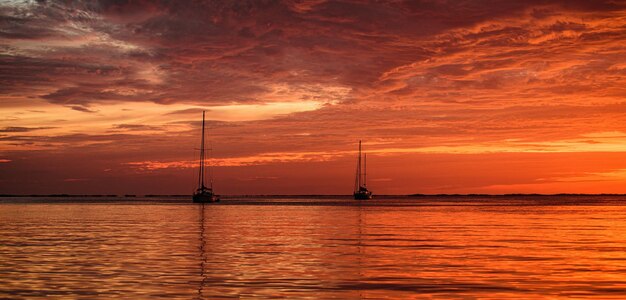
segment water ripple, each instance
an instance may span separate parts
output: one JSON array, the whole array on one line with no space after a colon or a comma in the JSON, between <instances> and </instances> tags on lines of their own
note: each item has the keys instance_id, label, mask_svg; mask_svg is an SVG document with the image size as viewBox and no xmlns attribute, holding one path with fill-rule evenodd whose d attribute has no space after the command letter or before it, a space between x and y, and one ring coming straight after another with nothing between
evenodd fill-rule
<instances>
[{"instance_id":1,"label":"water ripple","mask_svg":"<svg viewBox=\"0 0 626 300\"><path fill-rule=\"evenodd\" d=\"M626 215L626 207L594 198L586 202L567 200L567 206L535 205L524 199L501 200L483 199L474 204L448 198L432 205L438 199L421 199L418 206L406 199L385 199L386 204L370 203L362 206L346 199L323 199L289 199L241 199L219 205L188 205L173 201L105 202L76 203L71 201L3 201L0 205L0 298L21 299L48 298L122 299L137 298L209 299L228 298L368 299L389 298L495 299L510 298L620 298L626 290Z\"/></svg>"}]
</instances>

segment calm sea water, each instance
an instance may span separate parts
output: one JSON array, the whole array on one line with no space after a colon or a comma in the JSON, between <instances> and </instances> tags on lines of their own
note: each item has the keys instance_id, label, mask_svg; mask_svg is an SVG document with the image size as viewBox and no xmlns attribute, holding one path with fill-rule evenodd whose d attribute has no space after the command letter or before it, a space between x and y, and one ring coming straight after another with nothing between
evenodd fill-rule
<instances>
[{"instance_id":1,"label":"calm sea water","mask_svg":"<svg viewBox=\"0 0 626 300\"><path fill-rule=\"evenodd\" d=\"M384 198L362 204L345 198L262 198L228 199L217 205L196 205L169 198L130 199L42 198L0 198L0 298L27 299L50 297L94 299L174 298L185 299L252 298L328 299L433 298L454 299L555 298L625 298L626 294L626 204L625 197L562 197L476 198Z\"/></svg>"}]
</instances>

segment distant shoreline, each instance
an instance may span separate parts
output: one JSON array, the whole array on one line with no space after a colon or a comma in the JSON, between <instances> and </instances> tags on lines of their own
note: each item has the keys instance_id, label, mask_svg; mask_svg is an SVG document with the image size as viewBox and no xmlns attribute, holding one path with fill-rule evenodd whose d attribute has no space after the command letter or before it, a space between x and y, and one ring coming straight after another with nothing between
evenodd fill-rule
<instances>
[{"instance_id":1,"label":"distant shoreline","mask_svg":"<svg viewBox=\"0 0 626 300\"><path fill-rule=\"evenodd\" d=\"M551 196L583 197L586 196L626 196L626 194L603 193L597 194L569 193L543 194L531 193L527 194L523 193L512 193L508 194L416 194L394 195L375 195L375 197L403 197L412 198L435 197L490 197L494 198L503 197L528 197ZM111 198L154 198L158 197L179 198L191 197L187 194L149 194L145 195L137 194L127 194L123 195L107 194L0 194L0 197L65 197L69 198L80 197L91 197L100 198L104 197ZM256 198L260 197L279 198L308 197L324 198L347 197L352 197L351 194L330 195L328 194L297 194L291 195L269 194L255 194L253 195L221 195L222 197L231 198Z\"/></svg>"}]
</instances>

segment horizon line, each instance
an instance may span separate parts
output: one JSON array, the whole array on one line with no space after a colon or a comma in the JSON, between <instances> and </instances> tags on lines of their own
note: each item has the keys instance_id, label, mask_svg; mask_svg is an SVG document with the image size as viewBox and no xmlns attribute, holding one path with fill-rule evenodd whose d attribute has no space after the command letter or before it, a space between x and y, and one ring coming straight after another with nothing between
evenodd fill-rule
<instances>
[{"instance_id":1,"label":"horizon line","mask_svg":"<svg viewBox=\"0 0 626 300\"><path fill-rule=\"evenodd\" d=\"M481 196L492 197L515 196L626 196L626 193L551 193L547 194L537 193L511 193L497 194L475 193L449 193L429 194L416 193L412 194L378 194L373 196L378 197L454 197ZM53 193L51 194L0 194L0 197L112 197L149 197L191 197L191 195L185 194L77 194ZM307 197L351 197L353 194L221 194L220 197Z\"/></svg>"}]
</instances>

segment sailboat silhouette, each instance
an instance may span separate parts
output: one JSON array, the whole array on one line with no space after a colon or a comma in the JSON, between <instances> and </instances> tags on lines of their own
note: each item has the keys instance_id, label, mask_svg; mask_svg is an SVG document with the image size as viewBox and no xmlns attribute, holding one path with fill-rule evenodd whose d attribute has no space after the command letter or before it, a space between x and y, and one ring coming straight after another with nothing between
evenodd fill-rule
<instances>
[{"instance_id":1,"label":"sailboat silhouette","mask_svg":"<svg viewBox=\"0 0 626 300\"><path fill-rule=\"evenodd\" d=\"M213 189L213 183L211 179L208 188L205 184L205 173L206 168L205 159L205 113L203 110L202 121L202 134L201 141L199 170L198 187L194 193L192 198L194 203L207 203L218 202L220 201L219 196L215 195Z\"/></svg>"},{"instance_id":2,"label":"sailboat silhouette","mask_svg":"<svg viewBox=\"0 0 626 300\"><path fill-rule=\"evenodd\" d=\"M367 173L366 172L366 154L363 162L363 173L362 170L362 164L361 155L362 149L361 142L359 139L359 150L356 173L355 184L353 195L354 195L354 199L359 200L363 200L372 199L372 192L367 189L366 180Z\"/></svg>"}]
</instances>

